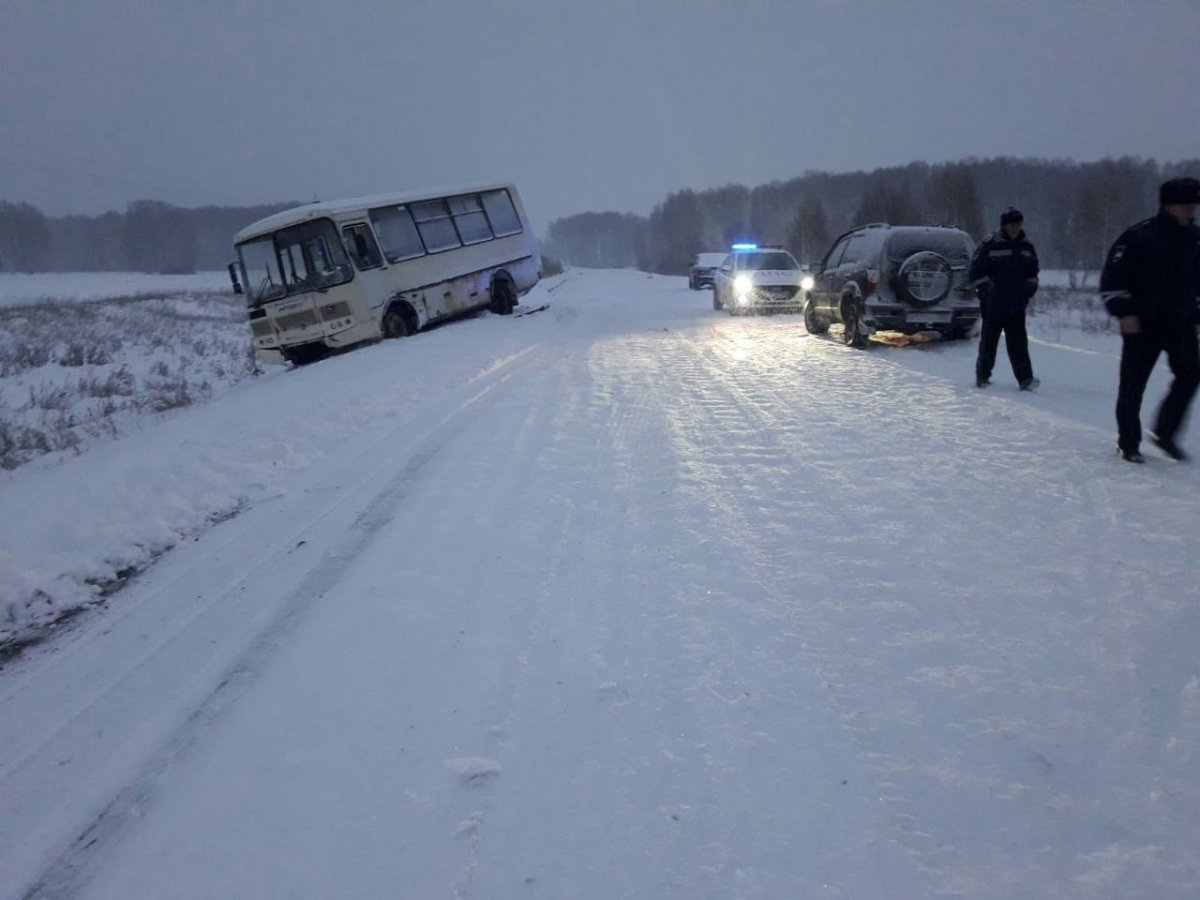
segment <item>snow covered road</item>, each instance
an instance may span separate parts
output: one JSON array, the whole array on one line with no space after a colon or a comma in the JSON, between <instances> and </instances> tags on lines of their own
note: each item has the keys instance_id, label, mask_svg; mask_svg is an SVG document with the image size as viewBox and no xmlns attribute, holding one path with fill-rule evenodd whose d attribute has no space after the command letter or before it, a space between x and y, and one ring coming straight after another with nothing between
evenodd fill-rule
<instances>
[{"instance_id":1,"label":"snow covered road","mask_svg":"<svg viewBox=\"0 0 1200 900\"><path fill-rule=\"evenodd\" d=\"M1200 892L1200 665L1200 590L1196 583L1197 469L1158 461L1136 469L1111 456L1113 355L1036 343L1032 355L1044 390L1022 395L1001 376L985 393L970 387L974 344L856 350L805 333L800 317L727 318L677 280L587 271L560 282L545 313L513 320L487 316L280 375L10 487L31 498L48 483L94 484L185 444L200 451L162 479L208 479L244 511L173 550L108 604L0 672L0 895L7 897L891 898L1194 897ZM235 451L278 444L288 465L213 478Z\"/></svg>"}]
</instances>

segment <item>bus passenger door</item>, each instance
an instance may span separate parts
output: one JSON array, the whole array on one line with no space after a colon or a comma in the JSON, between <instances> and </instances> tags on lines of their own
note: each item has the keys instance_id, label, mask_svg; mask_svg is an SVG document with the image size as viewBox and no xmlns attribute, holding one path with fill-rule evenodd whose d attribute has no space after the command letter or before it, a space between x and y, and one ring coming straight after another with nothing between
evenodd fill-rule
<instances>
[{"instance_id":1,"label":"bus passenger door","mask_svg":"<svg viewBox=\"0 0 1200 900\"><path fill-rule=\"evenodd\" d=\"M391 294L388 267L383 257L370 226L365 222L342 225L341 233L343 245L356 270L355 279L359 285L359 301L364 305L361 313L378 318L382 313L382 307Z\"/></svg>"}]
</instances>

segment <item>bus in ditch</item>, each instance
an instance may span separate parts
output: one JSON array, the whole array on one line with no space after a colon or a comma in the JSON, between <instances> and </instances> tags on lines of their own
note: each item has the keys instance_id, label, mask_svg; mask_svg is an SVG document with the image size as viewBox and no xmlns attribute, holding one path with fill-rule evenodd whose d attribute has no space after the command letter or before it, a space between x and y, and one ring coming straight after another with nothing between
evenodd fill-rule
<instances>
[{"instance_id":1,"label":"bus in ditch","mask_svg":"<svg viewBox=\"0 0 1200 900\"><path fill-rule=\"evenodd\" d=\"M365 342L410 335L433 323L485 309L504 315L511 314L520 296L535 286L543 274L539 248L514 184L502 183L443 190L416 191L315 202L269 216L239 231L234 238L237 259L228 266L234 292L246 294L255 355L263 362L306 364L337 350Z\"/></svg>"}]
</instances>

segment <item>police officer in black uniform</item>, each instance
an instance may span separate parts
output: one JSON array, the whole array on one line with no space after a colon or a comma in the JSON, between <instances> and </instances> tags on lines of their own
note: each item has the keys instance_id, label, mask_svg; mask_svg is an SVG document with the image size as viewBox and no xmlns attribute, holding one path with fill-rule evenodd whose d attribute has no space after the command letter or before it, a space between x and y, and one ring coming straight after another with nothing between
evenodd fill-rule
<instances>
[{"instance_id":1,"label":"police officer in black uniform","mask_svg":"<svg viewBox=\"0 0 1200 900\"><path fill-rule=\"evenodd\" d=\"M1128 462L1144 463L1139 447L1142 434L1140 411L1145 388L1160 354L1165 351L1174 380L1157 413L1154 429L1147 437L1167 456L1181 462L1189 457L1175 441L1200 380L1200 227L1194 222L1200 199L1200 181L1194 178L1174 178L1161 185L1159 193L1160 213L1127 229L1109 250L1101 280L1101 291L1108 313L1118 318L1123 342L1116 413L1118 432L1117 453Z\"/></svg>"},{"instance_id":2,"label":"police officer in black uniform","mask_svg":"<svg viewBox=\"0 0 1200 900\"><path fill-rule=\"evenodd\" d=\"M1033 374L1029 352L1025 318L1028 305L1038 288L1039 263L1036 251L1023 230L1023 214L1012 206L1001 215L1001 228L980 243L972 260L968 277L976 285L981 304L982 326L976 366L976 387L989 385L1000 337L1003 332L1013 372L1022 390L1031 390L1040 384Z\"/></svg>"}]
</instances>

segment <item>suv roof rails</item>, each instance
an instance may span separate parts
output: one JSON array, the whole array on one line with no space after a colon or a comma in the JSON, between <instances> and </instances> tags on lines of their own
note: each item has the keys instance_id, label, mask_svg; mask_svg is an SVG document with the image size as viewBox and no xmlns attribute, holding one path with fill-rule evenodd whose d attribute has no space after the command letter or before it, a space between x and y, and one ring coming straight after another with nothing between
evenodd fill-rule
<instances>
[{"instance_id":1,"label":"suv roof rails","mask_svg":"<svg viewBox=\"0 0 1200 900\"><path fill-rule=\"evenodd\" d=\"M874 228L892 228L893 226L888 223L879 222L853 226L835 237L830 245L831 247L843 238L862 230Z\"/></svg>"}]
</instances>

